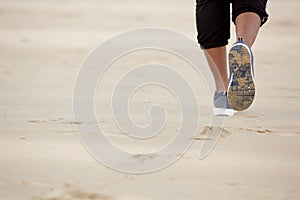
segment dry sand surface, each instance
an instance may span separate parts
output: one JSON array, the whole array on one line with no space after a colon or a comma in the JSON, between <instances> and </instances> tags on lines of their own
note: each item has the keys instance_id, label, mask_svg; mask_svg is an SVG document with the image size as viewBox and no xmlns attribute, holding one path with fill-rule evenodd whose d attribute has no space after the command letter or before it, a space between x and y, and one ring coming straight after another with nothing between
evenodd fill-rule
<instances>
[{"instance_id":1,"label":"dry sand surface","mask_svg":"<svg viewBox=\"0 0 300 200\"><path fill-rule=\"evenodd\" d=\"M200 139L195 141L191 149L177 162L171 166L155 173L136 175L120 173L105 167L91 157L81 144L76 132L76 122L73 117L72 104L73 86L81 64L91 50L99 44L114 35L133 28L154 26L175 30L195 39L194 1L176 0L154 0L150 1L134 0L8 0L0 0L0 171L0 199L65 200L69 199L128 200L172 200L217 199L243 200L300 199L300 83L299 52L300 42L300 2L296 0L271 0L268 7L270 19L261 31L254 47L257 91L257 95L254 105L247 111L238 113L235 117L226 118L223 135L212 154L203 160L198 160L198 153L203 141L200 134L210 120L202 121L198 131ZM150 120L139 110L144 105L156 101L169 105L171 124L166 127L167 138L174 133L177 117L176 101L159 89L150 87L143 90L157 93L150 98L139 93L135 96L137 108L132 107L136 120L142 124ZM134 150L139 147L123 138L110 122L110 118L100 101L96 106L112 141L118 143L117 138L121 139L120 146ZM98 91L99 96L110 93L112 85L108 80L116 80L127 68L117 64L104 79L107 87ZM128 59L120 63L126 66L141 62L148 56L144 54ZM175 57L166 58L161 54L156 55L148 54L161 62L178 63ZM202 82L195 77L190 80L196 84L195 88L200 95L205 93L205 88L200 86ZM204 109L203 119L207 118L207 99L199 103ZM190 72L181 68L183 74ZM231 45L235 39L232 33ZM140 162L146 162L144 157ZM158 140L155 144L161 145Z\"/></svg>"}]
</instances>

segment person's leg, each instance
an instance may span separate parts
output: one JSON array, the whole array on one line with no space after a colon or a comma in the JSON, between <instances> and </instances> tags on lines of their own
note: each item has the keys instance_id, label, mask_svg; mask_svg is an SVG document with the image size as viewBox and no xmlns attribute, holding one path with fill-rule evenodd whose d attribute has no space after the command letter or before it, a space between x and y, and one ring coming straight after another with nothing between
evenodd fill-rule
<instances>
[{"instance_id":1,"label":"person's leg","mask_svg":"<svg viewBox=\"0 0 300 200\"><path fill-rule=\"evenodd\" d=\"M211 70L214 77L216 89L216 93L223 92L227 90L228 82L227 67L226 50L226 46L221 46L223 47L209 48L211 49L204 50L206 58Z\"/></svg>"},{"instance_id":2,"label":"person's leg","mask_svg":"<svg viewBox=\"0 0 300 200\"><path fill-rule=\"evenodd\" d=\"M215 115L223 115L230 116L234 115L234 111L230 108L228 103L226 90L228 86L226 45L228 44L228 40L230 37L230 0L197 0L196 17L198 36L197 35L198 42L204 50L205 55L210 68L214 78L216 87L214 96L213 100L214 104L213 113Z\"/></svg>"},{"instance_id":3,"label":"person's leg","mask_svg":"<svg viewBox=\"0 0 300 200\"><path fill-rule=\"evenodd\" d=\"M241 111L246 109L250 107L253 102L255 95L254 71L253 68L253 57L252 53L251 48L255 40L258 33L260 27L266 20L268 16L265 10L267 0L232 0L232 19L236 26L236 36L241 39L232 46L229 52L229 62L230 78L228 92L228 100L230 107L236 110Z\"/></svg>"},{"instance_id":4,"label":"person's leg","mask_svg":"<svg viewBox=\"0 0 300 200\"><path fill-rule=\"evenodd\" d=\"M215 83L216 88L213 100L214 104L213 113L213 115L218 116L220 115L225 116L233 116L235 112L229 105L227 97L228 80L227 71L227 61L226 46L222 46L220 47L212 48L204 50L205 55L210 68L212 73L214 77Z\"/></svg>"},{"instance_id":5,"label":"person's leg","mask_svg":"<svg viewBox=\"0 0 300 200\"><path fill-rule=\"evenodd\" d=\"M259 15L253 12L246 12L237 16L235 21L236 27L236 37L238 38L242 38L245 43L250 47L252 46L255 40L259 30L261 23L261 19Z\"/></svg>"},{"instance_id":6,"label":"person's leg","mask_svg":"<svg viewBox=\"0 0 300 200\"><path fill-rule=\"evenodd\" d=\"M267 15L266 8L267 0L232 0L232 21L235 23L236 27L236 34L237 38L242 38L245 43L250 47L252 46L255 40L259 30L260 26L261 26L266 22L268 18L268 13Z\"/></svg>"},{"instance_id":7,"label":"person's leg","mask_svg":"<svg viewBox=\"0 0 300 200\"><path fill-rule=\"evenodd\" d=\"M198 42L204 50L208 63L214 77L215 81L216 88L216 92L222 92L226 91L228 83L226 53L226 46L230 37L230 4L229 0L197 0L196 11L196 17L198 36L197 35Z\"/></svg>"}]
</instances>

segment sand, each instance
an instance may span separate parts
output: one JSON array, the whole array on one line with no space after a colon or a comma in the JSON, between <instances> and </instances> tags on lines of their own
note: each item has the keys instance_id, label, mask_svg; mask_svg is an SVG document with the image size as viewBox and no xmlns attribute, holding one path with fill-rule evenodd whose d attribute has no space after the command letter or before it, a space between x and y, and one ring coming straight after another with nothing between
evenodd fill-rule
<instances>
[{"instance_id":1,"label":"sand","mask_svg":"<svg viewBox=\"0 0 300 200\"><path fill-rule=\"evenodd\" d=\"M299 199L300 169L300 87L299 82L300 72L299 65L300 29L299 14L300 4L298 0L270 1L268 8L270 19L261 31L254 46L257 95L254 104L250 109L225 120L223 136L212 153L204 160L198 160L199 149L204 141L200 132L209 124L207 105L207 99L200 102L204 118L198 131L198 139L181 159L169 167L150 174L136 175L117 172L100 164L85 150L78 137L75 126L81 123L74 120L72 106L73 87L81 64L92 49L109 38L121 32L141 27L160 27L178 31L195 40L194 1L170 0L161 1L115 0L108 1L98 0L76 1L64 0L25 1L17 0L6 1L0 0L0 135L0 199L65 200L70 199L141 200L168 199L177 200L212 199L249 200ZM169 104L173 124L166 127L166 138L173 134L176 123L176 101L169 101L162 91L145 99L142 94L136 96L137 103L142 97L145 104L156 101ZM110 123L110 116L105 111L99 114L105 119L107 130L111 130L110 138L117 143L121 133ZM115 80L126 68L116 66L106 78ZM140 123L148 122L148 118L136 108L132 107ZM121 140L119 144L137 151L138 147L126 140ZM162 62L177 63L175 58L166 59L159 53L155 58ZM107 85L100 92L110 93L112 84L104 81ZM202 86L194 86L200 95L206 93ZM122 63L129 66L137 60L127 59ZM96 107L100 113L104 106L100 103ZM197 84L197 77L192 77L191 81ZM232 32L231 44L236 40ZM143 57L137 56L142 63ZM146 157L140 160L145 163ZM188 74L188 70L180 69Z\"/></svg>"}]
</instances>

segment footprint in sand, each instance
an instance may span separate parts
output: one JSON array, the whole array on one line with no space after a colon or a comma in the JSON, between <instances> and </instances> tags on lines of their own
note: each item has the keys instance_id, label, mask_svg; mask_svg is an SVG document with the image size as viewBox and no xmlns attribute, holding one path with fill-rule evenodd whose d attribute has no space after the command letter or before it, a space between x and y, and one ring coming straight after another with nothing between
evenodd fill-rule
<instances>
[{"instance_id":1,"label":"footprint in sand","mask_svg":"<svg viewBox=\"0 0 300 200\"><path fill-rule=\"evenodd\" d=\"M266 133L273 133L275 132L269 129L253 129L247 128L246 130L251 132L255 132L263 134Z\"/></svg>"},{"instance_id":2,"label":"footprint in sand","mask_svg":"<svg viewBox=\"0 0 300 200\"><path fill-rule=\"evenodd\" d=\"M101 194L97 193L93 193L85 191L79 188L72 187L71 185L67 184L65 186L65 190L58 195L53 196L50 194L44 195L49 197L33 197L32 200L71 200L69 199L76 200L82 199L87 200L111 200L112 198L106 195ZM51 188L50 190L52 194L53 193L55 192L53 188Z\"/></svg>"},{"instance_id":3,"label":"footprint in sand","mask_svg":"<svg viewBox=\"0 0 300 200\"><path fill-rule=\"evenodd\" d=\"M133 155L133 159L136 159L142 162L143 163L144 163L148 160L154 159L156 156L157 155L153 155L141 154L135 154L137 155Z\"/></svg>"},{"instance_id":4,"label":"footprint in sand","mask_svg":"<svg viewBox=\"0 0 300 200\"><path fill-rule=\"evenodd\" d=\"M84 123L84 122L68 121L62 121L65 119L61 117L59 118L47 120L28 120L28 122L33 123L44 124L42 123L46 124L44 123L48 124L53 123L70 124L73 125L73 124L75 125L79 125Z\"/></svg>"},{"instance_id":5,"label":"footprint in sand","mask_svg":"<svg viewBox=\"0 0 300 200\"><path fill-rule=\"evenodd\" d=\"M212 131L216 133L222 132L221 133L221 137L226 137L231 135L231 133L227 130L223 128L217 127L204 126L202 129L202 130L197 136L192 139L197 140L212 140L208 138L205 137L209 134L210 131Z\"/></svg>"}]
</instances>

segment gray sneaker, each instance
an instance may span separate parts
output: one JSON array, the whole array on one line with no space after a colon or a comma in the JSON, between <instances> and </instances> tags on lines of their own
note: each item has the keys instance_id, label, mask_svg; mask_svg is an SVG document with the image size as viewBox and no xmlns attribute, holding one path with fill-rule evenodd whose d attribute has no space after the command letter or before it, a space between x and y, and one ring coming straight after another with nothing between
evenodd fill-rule
<instances>
[{"instance_id":1,"label":"gray sneaker","mask_svg":"<svg viewBox=\"0 0 300 200\"><path fill-rule=\"evenodd\" d=\"M231 108L228 102L227 95L227 93L225 92L218 92L220 93L215 93L214 98L214 102L213 115L216 116L232 116L234 115L236 111Z\"/></svg>"}]
</instances>

